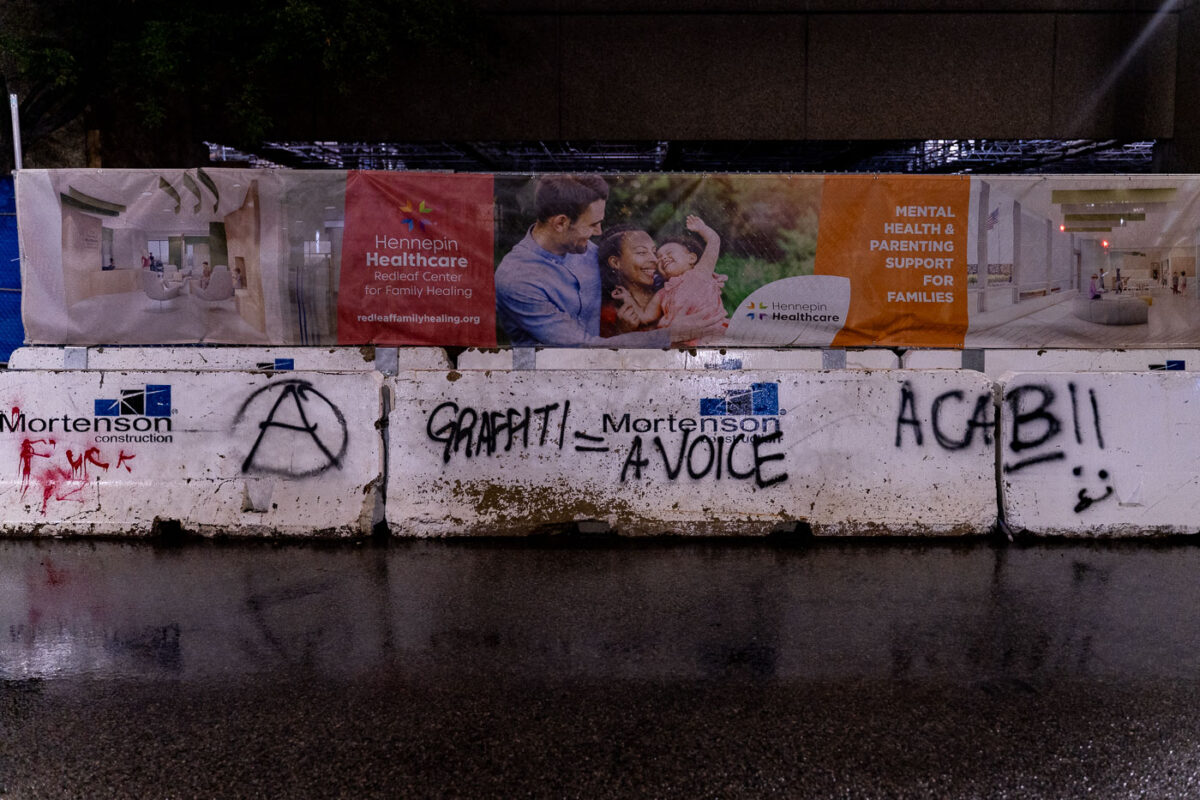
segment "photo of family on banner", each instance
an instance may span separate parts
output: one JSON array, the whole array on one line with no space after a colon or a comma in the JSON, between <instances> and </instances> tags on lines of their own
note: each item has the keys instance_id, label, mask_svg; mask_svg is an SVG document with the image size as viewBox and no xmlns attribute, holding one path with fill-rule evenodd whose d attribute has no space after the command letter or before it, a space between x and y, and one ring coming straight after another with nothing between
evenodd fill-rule
<instances>
[{"instance_id":1,"label":"photo of family on banner","mask_svg":"<svg viewBox=\"0 0 1200 800\"><path fill-rule=\"evenodd\" d=\"M549 175L536 178L496 177L495 187L497 211L495 292L498 341L516 346L657 348L735 343L761 345L829 345L847 318L851 282L843 276L814 275L823 180L820 176Z\"/></svg>"}]
</instances>

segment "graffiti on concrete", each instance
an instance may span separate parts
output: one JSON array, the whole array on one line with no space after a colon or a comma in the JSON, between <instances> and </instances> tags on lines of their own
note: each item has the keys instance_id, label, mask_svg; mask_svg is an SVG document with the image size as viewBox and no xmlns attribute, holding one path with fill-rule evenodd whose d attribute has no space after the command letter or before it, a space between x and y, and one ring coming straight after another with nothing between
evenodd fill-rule
<instances>
[{"instance_id":1,"label":"graffiti on concrete","mask_svg":"<svg viewBox=\"0 0 1200 800\"><path fill-rule=\"evenodd\" d=\"M101 461L99 457L100 452L99 447L88 447L82 454L75 455L71 449L64 451L72 472L72 477L87 480L87 465L91 464L105 470L109 469L109 462Z\"/></svg>"},{"instance_id":2,"label":"graffiti on concrete","mask_svg":"<svg viewBox=\"0 0 1200 800\"><path fill-rule=\"evenodd\" d=\"M21 441L18 457L21 495L22 501L35 485L41 494L40 514L46 515L50 500L61 501L85 502L85 491L93 479L92 468L106 473L113 465L110 457L105 457L99 446L89 445L78 451L70 446L60 449L58 440L47 438L32 439L26 438ZM116 468L124 467L131 474L134 455L121 448L116 457ZM60 452L65 464L58 459Z\"/></svg>"},{"instance_id":3,"label":"graffiti on concrete","mask_svg":"<svg viewBox=\"0 0 1200 800\"><path fill-rule=\"evenodd\" d=\"M787 474L771 462L784 460L785 453L773 449L783 438L777 417L762 414L648 417L602 414L599 434L574 428L570 400L565 399L536 407L479 408L446 401L433 408L426 421L426 437L440 446L442 462L448 464L455 459L476 459L514 451L565 450L569 444L575 453L591 454L616 453L620 459L619 482L660 476L668 480L747 480L764 489L787 480ZM618 434L622 438L618 444L609 439Z\"/></svg>"},{"instance_id":4,"label":"graffiti on concrete","mask_svg":"<svg viewBox=\"0 0 1200 800\"><path fill-rule=\"evenodd\" d=\"M778 472L768 475L764 467L771 462L784 460L784 452L767 452L767 446L779 443L783 433L779 431L766 435L754 435L736 434L726 446L726 437L701 434L690 440L691 431L684 431L677 444L666 445L661 437L656 435L651 442L661 461L664 475L670 481L677 481L685 468L688 477L693 480L712 479L753 480L757 488L766 488L788 480L787 472ZM637 434L632 441L620 473L620 482L625 483L632 469L634 479L642 479L642 470L649 467L652 462L651 458L643 455L643 437Z\"/></svg>"},{"instance_id":5,"label":"graffiti on concrete","mask_svg":"<svg viewBox=\"0 0 1200 800\"><path fill-rule=\"evenodd\" d=\"M1030 382L1009 388L1004 398L1009 410L1010 421L1004 444L1003 473L1010 475L1040 464L1080 461L1071 467L1071 475L1087 483L1092 483L1088 476L1095 474L1100 487L1088 485L1073 491L1073 510L1077 515L1112 497L1115 491L1110 468L1106 465L1094 463L1093 454L1106 449L1099 399L1095 389L1082 390L1074 381L1067 383L1065 396L1048 382Z\"/></svg>"},{"instance_id":6,"label":"graffiti on concrete","mask_svg":"<svg viewBox=\"0 0 1200 800\"><path fill-rule=\"evenodd\" d=\"M994 399L990 392L982 393L970 400L962 390L950 390L940 394L931 402L929 411L930 427L936 444L943 449L951 451L965 450L973 444L977 432L981 432L981 441L986 446L993 444L993 432L996 426ZM925 435L916 391L908 380L901 385L899 410L897 414L894 446L901 449L909 441L919 447L925 446Z\"/></svg>"},{"instance_id":7,"label":"graffiti on concrete","mask_svg":"<svg viewBox=\"0 0 1200 800\"><path fill-rule=\"evenodd\" d=\"M271 383L253 392L241 405L233 423L235 433L250 420L259 420L251 426L258 431L242 464L243 474L269 474L292 478L311 477L342 466L349 442L349 433L345 417L338 406L306 380L291 379Z\"/></svg>"},{"instance_id":8,"label":"graffiti on concrete","mask_svg":"<svg viewBox=\"0 0 1200 800\"><path fill-rule=\"evenodd\" d=\"M1059 438L1063 435L1063 419L1060 411L1061 401L1053 387L1046 383L1030 383L1010 388L1004 397L1011 413L1011 430L1006 443L1007 450L1019 458L1005 463L1005 473L1015 472L1038 463L1061 460L1067 458ZM1068 390L1073 437L1077 445L1085 445L1093 434L1096 447L1103 450L1105 446L1098 401L1094 388L1087 391L1087 403L1083 405L1077 385L1071 381Z\"/></svg>"},{"instance_id":9,"label":"graffiti on concrete","mask_svg":"<svg viewBox=\"0 0 1200 800\"><path fill-rule=\"evenodd\" d=\"M492 456L498 452L511 452L515 447L521 450L549 447L561 450L564 446L571 401L565 400L536 407L508 408L496 410L478 409L448 401L440 404L431 412L427 420L426 431L429 439L442 445L443 463L449 463L452 457L461 453L465 459L477 458L482 455Z\"/></svg>"},{"instance_id":10,"label":"graffiti on concrete","mask_svg":"<svg viewBox=\"0 0 1200 800\"><path fill-rule=\"evenodd\" d=\"M1110 484L1104 486L1104 494L1098 497L1093 497L1089 496L1087 488L1079 489L1077 496L1077 502L1074 507L1075 514L1081 513L1095 504L1107 499L1113 495L1114 491L1114 487ZM1108 481L1109 475L1107 470L1102 469L1098 471L1097 476L1101 481ZM1083 475L1083 469L1080 465L1071 470L1074 476L1079 477Z\"/></svg>"},{"instance_id":11,"label":"graffiti on concrete","mask_svg":"<svg viewBox=\"0 0 1200 800\"><path fill-rule=\"evenodd\" d=\"M1080 513L1113 496L1115 490L1108 466L1091 464L1089 450L1103 451L1106 447L1099 398L1094 389L1081 389L1074 381L1067 384L1065 393L1048 382L1029 382L1008 388L1003 398L1009 412L1002 443L1002 472L1009 475L1047 463L1085 461L1072 467L1072 475L1088 483L1086 475L1096 475L1100 483L1073 490L1073 511ZM911 382L906 381L901 385L895 430L894 447L927 446L927 431L932 434L932 443L946 451L960 451L973 446L977 432L983 445L990 446L994 441L998 424L994 398L989 391L971 397L961 390L949 390L938 395L926 406Z\"/></svg>"}]
</instances>

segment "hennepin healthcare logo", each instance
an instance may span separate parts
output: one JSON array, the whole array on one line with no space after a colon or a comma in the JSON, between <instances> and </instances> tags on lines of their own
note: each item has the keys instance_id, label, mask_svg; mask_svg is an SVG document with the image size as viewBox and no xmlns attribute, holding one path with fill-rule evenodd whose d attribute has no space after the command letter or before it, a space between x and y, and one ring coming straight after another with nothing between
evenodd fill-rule
<instances>
[{"instance_id":1,"label":"hennepin healthcare logo","mask_svg":"<svg viewBox=\"0 0 1200 800\"><path fill-rule=\"evenodd\" d=\"M18 408L0 412L0 432L51 434L92 433L96 442L165 443L173 441L171 414L171 385L145 385L141 388L121 390L118 397L96 398L93 402L93 417L65 415L57 416L40 416L27 413Z\"/></svg>"},{"instance_id":2,"label":"hennepin healthcare logo","mask_svg":"<svg viewBox=\"0 0 1200 800\"><path fill-rule=\"evenodd\" d=\"M411 201L407 200L399 206L399 210L405 215L401 220L402 224L406 225L410 233L416 228L422 231L435 224L433 220L425 215L431 214L435 209L422 199L414 206Z\"/></svg>"},{"instance_id":3,"label":"hennepin healthcare logo","mask_svg":"<svg viewBox=\"0 0 1200 800\"><path fill-rule=\"evenodd\" d=\"M782 302L761 300L757 302L750 302L747 307L751 310L745 315L748 319L761 321L765 320L794 323L799 322L838 323L842 322L841 315L830 310L828 304L821 302Z\"/></svg>"}]
</instances>

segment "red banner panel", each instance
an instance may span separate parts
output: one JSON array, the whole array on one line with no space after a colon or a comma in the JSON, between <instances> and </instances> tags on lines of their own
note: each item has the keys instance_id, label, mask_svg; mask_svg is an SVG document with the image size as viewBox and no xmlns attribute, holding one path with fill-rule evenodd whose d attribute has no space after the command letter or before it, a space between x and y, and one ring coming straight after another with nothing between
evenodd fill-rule
<instances>
[{"instance_id":1,"label":"red banner panel","mask_svg":"<svg viewBox=\"0 0 1200 800\"><path fill-rule=\"evenodd\" d=\"M347 175L345 210L346 217L338 302L338 343L351 344L470 346L488 347L496 345L495 324L492 203L493 185L491 175L463 174L416 174L400 172L352 172Z\"/></svg>"}]
</instances>

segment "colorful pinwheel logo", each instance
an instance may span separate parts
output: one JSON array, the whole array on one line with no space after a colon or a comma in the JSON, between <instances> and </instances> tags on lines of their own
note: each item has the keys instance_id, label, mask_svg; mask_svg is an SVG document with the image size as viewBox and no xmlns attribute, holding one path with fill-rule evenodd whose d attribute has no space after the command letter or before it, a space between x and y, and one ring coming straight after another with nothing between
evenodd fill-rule
<instances>
[{"instance_id":1,"label":"colorful pinwheel logo","mask_svg":"<svg viewBox=\"0 0 1200 800\"><path fill-rule=\"evenodd\" d=\"M406 216L400 221L407 226L410 234L416 227L423 231L434 224L433 220L420 216L431 214L434 209L423 200L419 201L415 208L412 202L407 200L398 208Z\"/></svg>"}]
</instances>

